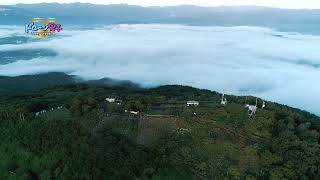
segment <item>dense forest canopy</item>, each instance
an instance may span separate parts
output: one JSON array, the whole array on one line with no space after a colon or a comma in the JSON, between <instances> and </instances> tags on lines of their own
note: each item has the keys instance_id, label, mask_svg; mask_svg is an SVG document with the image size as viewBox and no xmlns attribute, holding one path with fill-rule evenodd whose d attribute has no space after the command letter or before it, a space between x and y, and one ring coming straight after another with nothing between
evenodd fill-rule
<instances>
[{"instance_id":1,"label":"dense forest canopy","mask_svg":"<svg viewBox=\"0 0 320 180\"><path fill-rule=\"evenodd\" d=\"M16 95L0 95L0 102L0 175L1 179L187 179L317 179L320 175L320 153L319 140L320 118L309 113L271 102L266 102L266 107L261 110L262 100L258 99L258 109L255 116L250 118L244 103L255 104L255 97L242 97L226 95L228 102L226 106L220 104L221 94L207 90L203 90L182 86L165 86L149 89L114 87L102 87L74 84L43 89L39 91ZM186 106L187 100L194 100L200 102L199 106ZM119 99L118 103L106 102L107 97ZM136 114L130 113L130 111L139 112Z\"/></svg>"}]
</instances>

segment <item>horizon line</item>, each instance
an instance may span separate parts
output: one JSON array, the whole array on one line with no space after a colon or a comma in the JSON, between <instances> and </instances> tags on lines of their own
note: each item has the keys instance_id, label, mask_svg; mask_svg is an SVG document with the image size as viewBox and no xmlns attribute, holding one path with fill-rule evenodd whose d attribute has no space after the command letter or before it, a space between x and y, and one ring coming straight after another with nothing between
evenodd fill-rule
<instances>
[{"instance_id":1,"label":"horizon line","mask_svg":"<svg viewBox=\"0 0 320 180\"><path fill-rule=\"evenodd\" d=\"M0 4L0 6L9 6L24 5L28 5L47 4L58 4L62 5L69 4L82 4L95 5L102 6L119 5L132 6L148 8L157 7L164 7L162 8L169 7L179 7L186 6L204 8L219 8L224 7L229 8L227 7L242 8L251 8L272 9L291 10L320 10L320 8L291 8L275 7L271 6L253 5L219 5L215 6L211 5L212 6L206 6L191 4L168 5L154 5L148 6L135 4L123 3L118 3L102 4L98 3L82 2L62 2L64 3L56 2L40 2L38 3L22 3L4 4Z\"/></svg>"}]
</instances>

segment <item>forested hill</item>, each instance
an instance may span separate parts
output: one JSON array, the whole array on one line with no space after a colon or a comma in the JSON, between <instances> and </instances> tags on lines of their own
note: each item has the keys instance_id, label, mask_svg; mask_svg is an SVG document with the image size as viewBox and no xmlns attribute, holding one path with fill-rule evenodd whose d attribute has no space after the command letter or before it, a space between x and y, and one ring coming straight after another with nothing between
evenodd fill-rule
<instances>
[{"instance_id":1,"label":"forested hill","mask_svg":"<svg viewBox=\"0 0 320 180\"><path fill-rule=\"evenodd\" d=\"M258 99L258 109L255 115L250 118L244 103L255 104L255 97L247 97L225 96L228 101L226 107L220 104L221 94L211 91L182 86L163 86L151 89L137 89L118 87L100 87L74 84L49 88L23 95L0 95L0 179L154 179L294 179L317 179L320 175L320 149L319 142L320 118L309 113L274 103L266 101L266 107L261 110L262 100ZM187 100L194 100L199 102L199 106L186 106ZM117 98L115 102L107 102L105 98Z\"/></svg>"},{"instance_id":2,"label":"forested hill","mask_svg":"<svg viewBox=\"0 0 320 180\"><path fill-rule=\"evenodd\" d=\"M109 78L104 78L97 80L90 80L86 81L78 77L59 72L51 72L49 73L38 74L30 75L25 75L12 77L8 76L0 76L0 95L2 94L6 95L7 94L21 94L36 91L41 89L48 88L60 85L73 85L81 83L86 84L92 86L105 86L107 87L114 86L139 89L140 86L130 81L122 80L117 80Z\"/></svg>"}]
</instances>

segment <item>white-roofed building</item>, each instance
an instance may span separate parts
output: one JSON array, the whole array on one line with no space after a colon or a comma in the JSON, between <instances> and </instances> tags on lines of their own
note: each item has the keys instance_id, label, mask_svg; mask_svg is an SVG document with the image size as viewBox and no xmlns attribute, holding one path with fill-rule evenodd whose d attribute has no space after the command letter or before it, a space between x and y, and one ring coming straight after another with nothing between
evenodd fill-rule
<instances>
[{"instance_id":1,"label":"white-roofed building","mask_svg":"<svg viewBox=\"0 0 320 180\"><path fill-rule=\"evenodd\" d=\"M111 103L113 103L117 100L114 98L106 98L105 100Z\"/></svg>"},{"instance_id":2,"label":"white-roofed building","mask_svg":"<svg viewBox=\"0 0 320 180\"><path fill-rule=\"evenodd\" d=\"M187 101L187 106L198 106L199 104L199 102L197 101L192 101L194 100L190 101Z\"/></svg>"}]
</instances>

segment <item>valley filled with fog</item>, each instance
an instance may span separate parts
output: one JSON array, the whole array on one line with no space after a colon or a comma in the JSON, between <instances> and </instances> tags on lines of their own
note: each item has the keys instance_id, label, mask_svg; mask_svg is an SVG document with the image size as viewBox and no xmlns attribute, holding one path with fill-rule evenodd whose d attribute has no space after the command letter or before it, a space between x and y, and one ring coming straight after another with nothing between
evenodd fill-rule
<instances>
[{"instance_id":1,"label":"valley filled with fog","mask_svg":"<svg viewBox=\"0 0 320 180\"><path fill-rule=\"evenodd\" d=\"M102 26L90 29L72 28L67 28L53 37L44 40L35 39L24 32L24 26L0 26L0 76L13 76L51 72L64 72L68 74L75 75L87 80L98 79L106 77L122 80L129 80L147 87L152 87L167 84L176 84L187 85L199 88L203 88L236 95L252 95L320 114L320 110L315 103L320 101L320 85L318 81L320 74L320 36L288 32L280 32L269 28L242 26L227 27L211 26L192 26L159 24L119 25Z\"/></svg>"}]
</instances>

